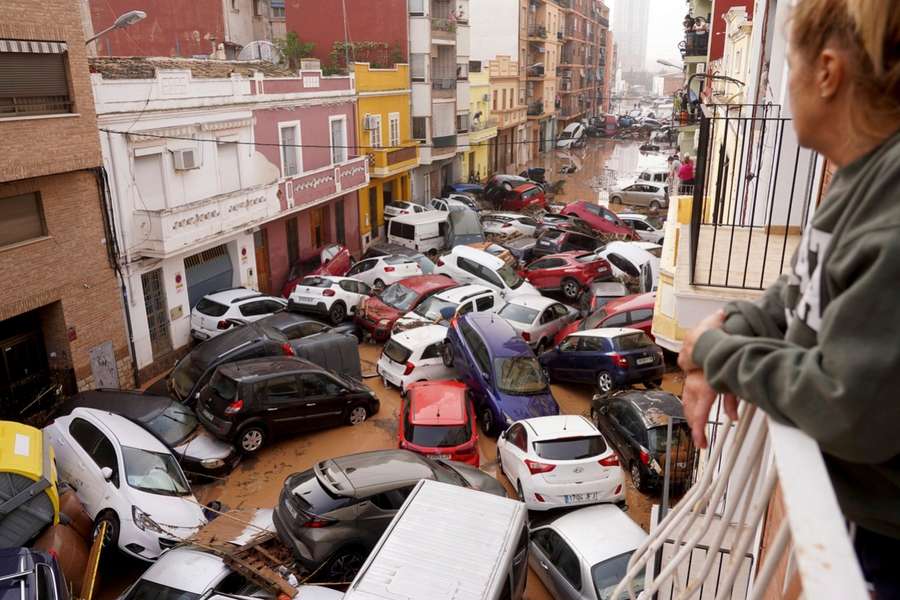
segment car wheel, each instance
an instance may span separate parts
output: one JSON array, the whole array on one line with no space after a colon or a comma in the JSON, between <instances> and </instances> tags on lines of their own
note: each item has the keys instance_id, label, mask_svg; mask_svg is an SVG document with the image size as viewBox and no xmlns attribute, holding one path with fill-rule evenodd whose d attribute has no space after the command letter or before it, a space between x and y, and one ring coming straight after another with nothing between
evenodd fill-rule
<instances>
[{"instance_id":1,"label":"car wheel","mask_svg":"<svg viewBox=\"0 0 900 600\"><path fill-rule=\"evenodd\" d=\"M612 377L609 372L605 371L600 371L597 376L597 386L599 390L602 394L609 394L612 390L614 385Z\"/></svg>"},{"instance_id":2,"label":"car wheel","mask_svg":"<svg viewBox=\"0 0 900 600\"><path fill-rule=\"evenodd\" d=\"M517 484L516 489L517 497L519 501L524 503L525 499L523 490L520 480Z\"/></svg>"},{"instance_id":3,"label":"car wheel","mask_svg":"<svg viewBox=\"0 0 900 600\"><path fill-rule=\"evenodd\" d=\"M380 291L384 289L385 285L384 281L382 279L378 278L373 283L373 288Z\"/></svg>"},{"instance_id":4,"label":"car wheel","mask_svg":"<svg viewBox=\"0 0 900 600\"><path fill-rule=\"evenodd\" d=\"M92 539L96 539L99 534L101 523L106 523L106 530L104 534L104 546L114 548L118 548L120 525L119 519L115 512L111 510L106 510L99 514L94 523L92 534Z\"/></svg>"},{"instance_id":5,"label":"car wheel","mask_svg":"<svg viewBox=\"0 0 900 600\"><path fill-rule=\"evenodd\" d=\"M240 431L237 438L239 448L244 454L251 455L257 453L265 443L266 435L265 431L259 426L252 425Z\"/></svg>"},{"instance_id":6,"label":"car wheel","mask_svg":"<svg viewBox=\"0 0 900 600\"><path fill-rule=\"evenodd\" d=\"M623 201L621 196L615 195L617 196L612 196L608 199L610 203L623 204Z\"/></svg>"},{"instance_id":7,"label":"car wheel","mask_svg":"<svg viewBox=\"0 0 900 600\"><path fill-rule=\"evenodd\" d=\"M343 302L335 302L329 311L329 317L332 323L336 325L340 324L346 319L347 315L347 311L345 306Z\"/></svg>"},{"instance_id":8,"label":"car wheel","mask_svg":"<svg viewBox=\"0 0 900 600\"><path fill-rule=\"evenodd\" d=\"M448 343L444 343L441 349L441 355L444 366L448 368L453 368L454 360L452 348Z\"/></svg>"},{"instance_id":9,"label":"car wheel","mask_svg":"<svg viewBox=\"0 0 900 600\"><path fill-rule=\"evenodd\" d=\"M646 484L644 482L641 472L641 470L637 462L632 462L630 469L630 474L634 488L641 492L647 491L645 489Z\"/></svg>"},{"instance_id":10,"label":"car wheel","mask_svg":"<svg viewBox=\"0 0 900 600\"><path fill-rule=\"evenodd\" d=\"M661 209L661 205L657 200L656 202L655 200L650 202L649 207L651 211L658 211Z\"/></svg>"},{"instance_id":11,"label":"car wheel","mask_svg":"<svg viewBox=\"0 0 900 600\"><path fill-rule=\"evenodd\" d=\"M644 384L646 388L651 389L657 389L661 387L663 382L663 378L658 378Z\"/></svg>"},{"instance_id":12,"label":"car wheel","mask_svg":"<svg viewBox=\"0 0 900 600\"><path fill-rule=\"evenodd\" d=\"M362 553L357 550L349 549L338 551L329 561L328 565L325 570L325 576L328 582L339 583L351 583L358 572L364 561Z\"/></svg>"},{"instance_id":13,"label":"car wheel","mask_svg":"<svg viewBox=\"0 0 900 600\"><path fill-rule=\"evenodd\" d=\"M492 411L486 407L482 411L481 415L482 419L482 427L484 434L490 437L496 437L496 426L494 423L494 419Z\"/></svg>"},{"instance_id":14,"label":"car wheel","mask_svg":"<svg viewBox=\"0 0 900 600\"><path fill-rule=\"evenodd\" d=\"M352 406L348 413L347 421L351 426L359 425L365 422L368 416L368 409L362 403Z\"/></svg>"},{"instance_id":15,"label":"car wheel","mask_svg":"<svg viewBox=\"0 0 900 600\"><path fill-rule=\"evenodd\" d=\"M567 278L562 281L561 288L564 296L570 301L578 298L582 290L581 286L578 281L572 278Z\"/></svg>"}]
</instances>

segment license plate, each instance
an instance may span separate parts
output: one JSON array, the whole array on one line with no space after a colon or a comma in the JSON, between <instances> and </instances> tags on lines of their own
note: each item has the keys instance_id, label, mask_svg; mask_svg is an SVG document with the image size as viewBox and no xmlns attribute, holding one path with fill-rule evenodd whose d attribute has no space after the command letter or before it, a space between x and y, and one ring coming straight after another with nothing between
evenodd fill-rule
<instances>
[{"instance_id":1,"label":"license plate","mask_svg":"<svg viewBox=\"0 0 900 600\"><path fill-rule=\"evenodd\" d=\"M298 300L301 303L308 304L312 304L316 301L312 298L306 297L299 297Z\"/></svg>"},{"instance_id":2,"label":"license plate","mask_svg":"<svg viewBox=\"0 0 900 600\"><path fill-rule=\"evenodd\" d=\"M598 500L598 493L594 493L578 494L568 495L564 496L564 500L566 504L582 502Z\"/></svg>"},{"instance_id":3,"label":"license plate","mask_svg":"<svg viewBox=\"0 0 900 600\"><path fill-rule=\"evenodd\" d=\"M452 457L451 456L450 454L435 454L431 457L438 459L443 459L448 460Z\"/></svg>"},{"instance_id":4,"label":"license plate","mask_svg":"<svg viewBox=\"0 0 900 600\"><path fill-rule=\"evenodd\" d=\"M655 361L653 357L643 357L645 358L640 358L636 360L637 365L649 364Z\"/></svg>"}]
</instances>

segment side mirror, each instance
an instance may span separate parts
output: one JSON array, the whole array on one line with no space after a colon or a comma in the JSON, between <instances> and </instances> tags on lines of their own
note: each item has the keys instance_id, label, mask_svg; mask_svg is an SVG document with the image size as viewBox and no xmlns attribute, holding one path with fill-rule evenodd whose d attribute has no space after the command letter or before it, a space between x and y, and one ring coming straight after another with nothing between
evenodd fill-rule
<instances>
[{"instance_id":1,"label":"side mirror","mask_svg":"<svg viewBox=\"0 0 900 600\"><path fill-rule=\"evenodd\" d=\"M603 405L605 406L601 406L599 410L600 414L605 415L607 415L609 411L607 406Z\"/></svg>"},{"instance_id":2,"label":"side mirror","mask_svg":"<svg viewBox=\"0 0 900 600\"><path fill-rule=\"evenodd\" d=\"M482 371L482 375L483 379L487 381L491 381L491 376L489 372L486 372Z\"/></svg>"},{"instance_id":3,"label":"side mirror","mask_svg":"<svg viewBox=\"0 0 900 600\"><path fill-rule=\"evenodd\" d=\"M113 470L109 467L104 467L101 469L101 473L105 481L110 481L113 475Z\"/></svg>"}]
</instances>

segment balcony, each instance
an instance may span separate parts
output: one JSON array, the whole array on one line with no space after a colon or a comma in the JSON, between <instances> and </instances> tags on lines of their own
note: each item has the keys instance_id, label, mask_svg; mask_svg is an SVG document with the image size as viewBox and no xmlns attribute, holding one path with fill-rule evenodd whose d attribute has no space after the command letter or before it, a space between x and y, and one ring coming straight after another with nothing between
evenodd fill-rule
<instances>
[{"instance_id":1,"label":"balcony","mask_svg":"<svg viewBox=\"0 0 900 600\"><path fill-rule=\"evenodd\" d=\"M608 30L610 25L609 26L609 22L608 18L602 16L597 18L597 20L601 27Z\"/></svg>"},{"instance_id":2,"label":"balcony","mask_svg":"<svg viewBox=\"0 0 900 600\"><path fill-rule=\"evenodd\" d=\"M69 95L59 95L57 96L17 96L0 98L0 118L70 113L73 105Z\"/></svg>"},{"instance_id":3,"label":"balcony","mask_svg":"<svg viewBox=\"0 0 900 600\"><path fill-rule=\"evenodd\" d=\"M680 51L683 58L689 58L706 57L708 51L709 33L699 33L689 32L685 34L685 40L679 46Z\"/></svg>"},{"instance_id":4,"label":"balcony","mask_svg":"<svg viewBox=\"0 0 900 600\"><path fill-rule=\"evenodd\" d=\"M526 68L526 77L529 79L543 79L545 76L545 70L543 65L533 65L533 66Z\"/></svg>"},{"instance_id":5,"label":"balcony","mask_svg":"<svg viewBox=\"0 0 900 600\"><path fill-rule=\"evenodd\" d=\"M432 41L446 45L455 44L456 40L457 23L455 19L434 17L431 20Z\"/></svg>"},{"instance_id":6,"label":"balcony","mask_svg":"<svg viewBox=\"0 0 900 600\"><path fill-rule=\"evenodd\" d=\"M374 148L366 149L370 159L370 177L388 177L398 173L404 172L418 165L418 156L419 150L417 142L408 142L397 148Z\"/></svg>"},{"instance_id":7,"label":"balcony","mask_svg":"<svg viewBox=\"0 0 900 600\"><path fill-rule=\"evenodd\" d=\"M544 112L544 106L543 101L535 101L530 103L527 107L527 117L536 117L541 116Z\"/></svg>"},{"instance_id":8,"label":"balcony","mask_svg":"<svg viewBox=\"0 0 900 600\"><path fill-rule=\"evenodd\" d=\"M454 77L450 78L436 78L432 80L433 98L445 99L454 98L456 97L457 79Z\"/></svg>"},{"instance_id":9,"label":"balcony","mask_svg":"<svg viewBox=\"0 0 900 600\"><path fill-rule=\"evenodd\" d=\"M539 41L547 39L548 35L545 25L541 24L528 24L527 36L528 38L535 41Z\"/></svg>"},{"instance_id":10,"label":"balcony","mask_svg":"<svg viewBox=\"0 0 900 600\"><path fill-rule=\"evenodd\" d=\"M432 137L431 152L432 157L436 158L441 157L442 159L446 155L450 155L455 154L457 146L457 135L452 135L436 136Z\"/></svg>"}]
</instances>

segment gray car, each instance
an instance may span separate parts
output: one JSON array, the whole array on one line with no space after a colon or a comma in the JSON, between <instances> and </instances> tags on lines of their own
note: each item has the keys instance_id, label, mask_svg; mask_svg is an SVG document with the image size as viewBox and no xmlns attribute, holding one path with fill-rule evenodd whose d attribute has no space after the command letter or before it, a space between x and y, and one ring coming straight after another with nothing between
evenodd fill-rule
<instances>
[{"instance_id":1,"label":"gray car","mask_svg":"<svg viewBox=\"0 0 900 600\"><path fill-rule=\"evenodd\" d=\"M473 467L444 459L430 459L407 450L382 450L349 455L319 462L312 469L291 475L285 481L273 518L278 537L292 549L301 566L309 572L315 572L318 580L333 582L350 582L418 480L428 479L470 488L505 497L507 493L497 480Z\"/></svg>"},{"instance_id":2,"label":"gray car","mask_svg":"<svg viewBox=\"0 0 900 600\"><path fill-rule=\"evenodd\" d=\"M668 207L668 187L662 184L639 180L630 185L623 186L610 189L609 194L609 202L614 203L636 206L642 206L657 210Z\"/></svg>"}]
</instances>

